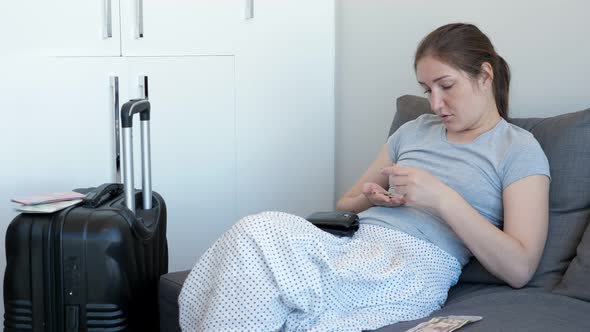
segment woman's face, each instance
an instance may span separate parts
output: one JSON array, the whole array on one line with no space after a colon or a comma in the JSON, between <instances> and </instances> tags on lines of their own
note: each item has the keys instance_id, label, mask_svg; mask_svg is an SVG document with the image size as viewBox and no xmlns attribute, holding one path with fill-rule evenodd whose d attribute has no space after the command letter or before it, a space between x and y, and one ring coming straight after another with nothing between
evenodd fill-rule
<instances>
[{"instance_id":1,"label":"woman's face","mask_svg":"<svg viewBox=\"0 0 590 332\"><path fill-rule=\"evenodd\" d=\"M431 56L426 56L419 60L417 64L416 71L417 80L422 87L429 100L432 111L440 117L448 131L456 133L476 129L486 120L484 118L488 109L490 88L485 88L486 83L482 80L473 80L465 72L458 70Z\"/></svg>"}]
</instances>

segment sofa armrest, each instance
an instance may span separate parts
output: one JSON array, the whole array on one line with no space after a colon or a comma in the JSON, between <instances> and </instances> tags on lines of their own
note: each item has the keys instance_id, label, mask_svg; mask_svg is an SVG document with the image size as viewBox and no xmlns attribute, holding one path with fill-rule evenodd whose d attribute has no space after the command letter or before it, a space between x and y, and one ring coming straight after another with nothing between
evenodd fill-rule
<instances>
[{"instance_id":1,"label":"sofa armrest","mask_svg":"<svg viewBox=\"0 0 590 332\"><path fill-rule=\"evenodd\" d=\"M178 298L183 285L190 271L189 269L185 271L173 272L161 276L159 284L159 298L160 320L160 331L173 332L181 332L179 321L179 315Z\"/></svg>"}]
</instances>

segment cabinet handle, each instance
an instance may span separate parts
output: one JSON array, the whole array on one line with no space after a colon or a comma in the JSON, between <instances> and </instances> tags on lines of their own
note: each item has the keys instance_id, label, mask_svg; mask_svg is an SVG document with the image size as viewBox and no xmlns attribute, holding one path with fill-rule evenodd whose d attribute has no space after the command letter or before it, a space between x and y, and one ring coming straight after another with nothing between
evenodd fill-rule
<instances>
[{"instance_id":1,"label":"cabinet handle","mask_svg":"<svg viewBox=\"0 0 590 332\"><path fill-rule=\"evenodd\" d=\"M115 153L114 157L115 163L115 182L121 183L121 170L120 147L120 128L119 93L119 76L110 76L110 82L113 112L114 116L114 149Z\"/></svg>"},{"instance_id":2,"label":"cabinet handle","mask_svg":"<svg viewBox=\"0 0 590 332\"><path fill-rule=\"evenodd\" d=\"M136 2L137 8L137 39L143 38L144 36L144 32L143 11L143 0L137 0L137 4Z\"/></svg>"},{"instance_id":3,"label":"cabinet handle","mask_svg":"<svg viewBox=\"0 0 590 332\"><path fill-rule=\"evenodd\" d=\"M245 17L246 20L253 19L254 17L254 0L246 0Z\"/></svg>"},{"instance_id":4,"label":"cabinet handle","mask_svg":"<svg viewBox=\"0 0 590 332\"><path fill-rule=\"evenodd\" d=\"M148 100L149 98L148 75L140 75L139 78L139 86L141 91L140 94L141 94L140 98Z\"/></svg>"},{"instance_id":5,"label":"cabinet handle","mask_svg":"<svg viewBox=\"0 0 590 332\"><path fill-rule=\"evenodd\" d=\"M105 32L104 37L105 39L112 38L112 1L110 0L106 0L104 1L105 7Z\"/></svg>"}]
</instances>

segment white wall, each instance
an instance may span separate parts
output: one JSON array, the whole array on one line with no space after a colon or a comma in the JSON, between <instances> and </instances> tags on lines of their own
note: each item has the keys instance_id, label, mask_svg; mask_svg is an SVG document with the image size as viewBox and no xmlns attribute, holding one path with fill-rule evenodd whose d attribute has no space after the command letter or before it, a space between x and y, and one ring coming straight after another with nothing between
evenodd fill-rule
<instances>
[{"instance_id":1,"label":"white wall","mask_svg":"<svg viewBox=\"0 0 590 332\"><path fill-rule=\"evenodd\" d=\"M384 143L395 111L395 99L404 94L421 94L413 72L413 55L420 40L431 31L444 24L461 21L475 24L490 37L500 55L511 65L512 75L510 108L512 116L543 116L570 112L590 107L590 2L584 0L490 1L458 0L438 1L416 0L338 0L336 6L336 199L346 192L366 169Z\"/></svg>"}]
</instances>

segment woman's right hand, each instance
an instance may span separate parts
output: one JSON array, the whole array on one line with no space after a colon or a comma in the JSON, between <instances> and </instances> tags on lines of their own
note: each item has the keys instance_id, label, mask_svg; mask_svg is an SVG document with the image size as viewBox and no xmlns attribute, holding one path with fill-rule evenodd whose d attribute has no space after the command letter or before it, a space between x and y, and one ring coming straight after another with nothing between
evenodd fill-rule
<instances>
[{"instance_id":1,"label":"woman's right hand","mask_svg":"<svg viewBox=\"0 0 590 332\"><path fill-rule=\"evenodd\" d=\"M390 193L378 184L369 182L370 183L364 183L362 193L373 205L378 206L393 207L397 207L406 203L403 196Z\"/></svg>"}]
</instances>

